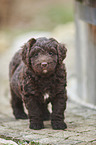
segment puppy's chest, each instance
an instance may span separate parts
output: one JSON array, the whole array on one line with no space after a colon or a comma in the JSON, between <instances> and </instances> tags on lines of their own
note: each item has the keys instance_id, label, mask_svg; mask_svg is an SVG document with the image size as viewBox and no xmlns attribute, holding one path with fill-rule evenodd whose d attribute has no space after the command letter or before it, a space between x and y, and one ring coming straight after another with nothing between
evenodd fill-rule
<instances>
[{"instance_id":1,"label":"puppy's chest","mask_svg":"<svg viewBox=\"0 0 96 145\"><path fill-rule=\"evenodd\" d=\"M50 93L54 92L55 86L55 79L53 78L49 79L45 79L39 80L38 85L40 92L44 93L42 94Z\"/></svg>"}]
</instances>

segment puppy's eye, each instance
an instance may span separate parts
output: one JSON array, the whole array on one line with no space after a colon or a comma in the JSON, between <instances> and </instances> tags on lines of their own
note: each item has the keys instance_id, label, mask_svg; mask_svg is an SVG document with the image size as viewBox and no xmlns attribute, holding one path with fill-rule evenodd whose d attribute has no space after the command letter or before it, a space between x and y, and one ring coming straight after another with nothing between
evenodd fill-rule
<instances>
[{"instance_id":1,"label":"puppy's eye","mask_svg":"<svg viewBox=\"0 0 96 145\"><path fill-rule=\"evenodd\" d=\"M49 55L53 55L53 52L49 52Z\"/></svg>"},{"instance_id":2,"label":"puppy's eye","mask_svg":"<svg viewBox=\"0 0 96 145\"><path fill-rule=\"evenodd\" d=\"M35 52L34 57L38 56L38 53L36 53Z\"/></svg>"}]
</instances>

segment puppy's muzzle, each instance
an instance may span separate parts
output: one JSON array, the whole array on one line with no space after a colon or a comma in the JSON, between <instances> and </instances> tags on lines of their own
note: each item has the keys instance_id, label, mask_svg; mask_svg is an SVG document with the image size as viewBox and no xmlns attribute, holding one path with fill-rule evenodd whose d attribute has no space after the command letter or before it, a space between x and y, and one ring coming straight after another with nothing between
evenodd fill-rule
<instances>
[{"instance_id":1,"label":"puppy's muzzle","mask_svg":"<svg viewBox=\"0 0 96 145\"><path fill-rule=\"evenodd\" d=\"M48 68L48 63L46 62L42 62L41 65L43 73L45 74L49 71L47 70Z\"/></svg>"}]
</instances>

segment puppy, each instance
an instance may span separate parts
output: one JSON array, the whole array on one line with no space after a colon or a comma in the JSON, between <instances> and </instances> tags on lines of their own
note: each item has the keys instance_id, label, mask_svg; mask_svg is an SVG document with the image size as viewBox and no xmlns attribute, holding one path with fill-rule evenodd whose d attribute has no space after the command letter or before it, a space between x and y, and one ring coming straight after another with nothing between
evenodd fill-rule
<instances>
[{"instance_id":1,"label":"puppy","mask_svg":"<svg viewBox=\"0 0 96 145\"><path fill-rule=\"evenodd\" d=\"M40 129L44 128L43 120L49 120L51 117L51 124L53 129L59 129L63 130L68 127L64 121L64 111L66 108L67 95L66 88L67 83L66 82L66 70L65 65L61 62L65 59L66 55L66 49L64 45L59 43L54 39L52 38L48 39L44 37L40 37L42 38L35 39L33 38L28 41L15 55L10 63L9 70L9 72L11 96L12 97L11 102L13 110L13 114L14 114L16 119L25 119L29 118L30 122L30 126L28 126L32 129ZM51 102L52 106L52 113L51 116L47 108L49 102ZM28 110L28 118L26 113L24 112L23 103L25 103L25 105ZM44 96L46 92L50 96L46 100Z\"/></svg>"}]
</instances>

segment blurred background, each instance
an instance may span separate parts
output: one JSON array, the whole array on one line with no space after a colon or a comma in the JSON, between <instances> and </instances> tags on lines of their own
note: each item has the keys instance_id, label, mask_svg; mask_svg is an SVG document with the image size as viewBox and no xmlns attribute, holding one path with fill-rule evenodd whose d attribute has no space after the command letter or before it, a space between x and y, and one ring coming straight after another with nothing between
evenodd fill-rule
<instances>
[{"instance_id":1,"label":"blurred background","mask_svg":"<svg viewBox=\"0 0 96 145\"><path fill-rule=\"evenodd\" d=\"M73 21L73 13L72 0L69 1L65 0L58 0L60 1L54 0L48 0L50 1L42 0L21 0L22 1L16 0L0 0L0 26L2 29L6 29L7 31L11 29L11 31L14 30L14 31L27 30L45 30L49 31L53 29L56 25L61 24L67 23L68 22Z\"/></svg>"},{"instance_id":2,"label":"blurred background","mask_svg":"<svg viewBox=\"0 0 96 145\"><path fill-rule=\"evenodd\" d=\"M34 31L32 30L41 31L52 31L57 25L62 24L64 24L73 21L73 11L72 0L69 1L65 0L48 0L50 1L44 0L20 0L22 1L16 0L0 0L0 53L1 53L6 49L7 49L9 45L11 45L14 38L19 35L24 34L27 32Z\"/></svg>"}]
</instances>

